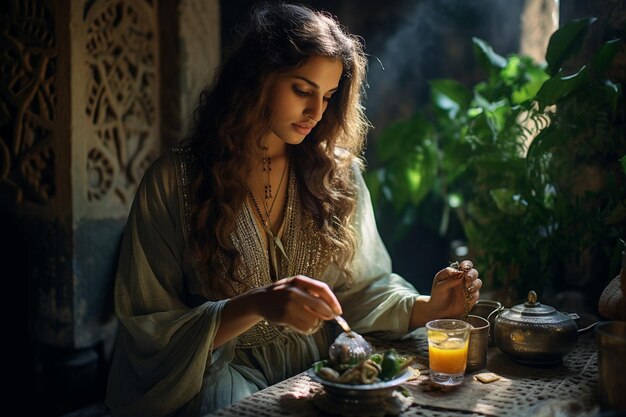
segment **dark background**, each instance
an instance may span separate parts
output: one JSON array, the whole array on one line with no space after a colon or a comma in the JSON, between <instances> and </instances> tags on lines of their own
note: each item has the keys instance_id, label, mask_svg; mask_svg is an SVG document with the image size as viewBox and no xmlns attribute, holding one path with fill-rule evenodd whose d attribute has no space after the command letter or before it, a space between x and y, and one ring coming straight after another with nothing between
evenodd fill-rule
<instances>
[{"instance_id":1,"label":"dark background","mask_svg":"<svg viewBox=\"0 0 626 417\"><path fill-rule=\"evenodd\" d=\"M469 87L484 79L485 75L474 61L472 38L476 36L491 45L496 53L504 56L519 52L521 24L520 20L525 1L521 0L422 0L350 1L313 0L300 2L316 9L326 11L336 16L348 31L363 38L369 63L366 113L374 127L369 136L365 156L369 165L375 166L376 162L372 149L380 133L391 123L408 118L428 101L429 80L444 78L454 79ZM392 238L390 230L379 230L392 258L395 271L412 283L421 293L429 293L433 275L453 258L451 251L452 239L440 237L436 231L438 225L427 227L416 225L400 242ZM228 54L241 24L245 23L249 11L258 1L234 0L221 3L221 15L222 56ZM591 13L588 1L578 0L560 1L560 22L564 23L574 18L586 16Z\"/></svg>"},{"instance_id":2,"label":"dark background","mask_svg":"<svg viewBox=\"0 0 626 417\"><path fill-rule=\"evenodd\" d=\"M470 87L485 77L474 61L471 41L473 36L483 39L502 55L519 52L520 20L524 0L318 0L301 2L317 9L325 10L336 16L349 31L363 38L369 59L369 66L366 111L374 127L369 137L365 157L372 166L376 163L372 150L380 133L391 123L408 118L428 100L428 80L450 77ZM24 310L13 306L25 304L25 298L16 294L29 294L28 281L19 277L27 277L27 246L33 247L16 224L7 224L0 231L2 265L8 265L3 274L10 287L5 294L5 340L14 337L30 346L30 350L19 343L8 343L10 351L5 367L16 369L10 362L17 357L17 371L8 378L12 392L20 391L32 394L26 401L27 415L58 416L89 404L96 404L89 411L77 412L71 417L101 415L108 370L109 353L105 348L105 343L83 351L75 350L35 349L26 332L28 317L18 312ZM393 242L387 230L380 230L394 262L394 270L415 285L420 292L429 293L432 278L435 272L447 264L450 257L450 241L440 237L430 229L418 227L409 231L403 241ZM220 1L222 55L228 55L239 25L245 21L250 7L258 2L247 0ZM560 2L560 22L590 14L590 0L565 0ZM30 361L29 372L22 372L19 364ZM57 368L58 364L68 365L78 372ZM10 211L12 207L0 207L0 216L4 210ZM10 398L8 402L16 402L18 398Z\"/></svg>"}]
</instances>

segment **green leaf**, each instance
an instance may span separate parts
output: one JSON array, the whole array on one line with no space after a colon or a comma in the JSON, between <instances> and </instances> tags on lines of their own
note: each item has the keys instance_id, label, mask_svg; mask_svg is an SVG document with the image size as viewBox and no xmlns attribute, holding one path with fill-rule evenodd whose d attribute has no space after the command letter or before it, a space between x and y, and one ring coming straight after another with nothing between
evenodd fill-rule
<instances>
[{"instance_id":1,"label":"green leaf","mask_svg":"<svg viewBox=\"0 0 626 417\"><path fill-rule=\"evenodd\" d=\"M474 251L479 250L484 248L484 243L482 237L483 236L480 231L475 222L469 220L463 223L463 228L466 236L468 240L468 244L470 245L470 249Z\"/></svg>"},{"instance_id":2,"label":"green leaf","mask_svg":"<svg viewBox=\"0 0 626 417\"><path fill-rule=\"evenodd\" d=\"M526 163L529 186L533 189L538 201L547 207L550 207L554 198L553 192L554 188L550 176L550 167L553 163L553 158L555 150L566 148L565 142L570 138L563 129L554 125L550 125L539 132L530 145L526 157Z\"/></svg>"},{"instance_id":3,"label":"green leaf","mask_svg":"<svg viewBox=\"0 0 626 417\"><path fill-rule=\"evenodd\" d=\"M367 185L367 187L370 193L370 196L374 206L377 206L380 198L381 198L381 182L384 177L384 168L369 171L364 172L364 179Z\"/></svg>"},{"instance_id":4,"label":"green leaf","mask_svg":"<svg viewBox=\"0 0 626 417\"><path fill-rule=\"evenodd\" d=\"M537 81L544 81L551 77L546 73L546 68L545 64L537 64L532 61L529 57L524 57L524 61L525 66L523 76L524 74L524 79L530 82Z\"/></svg>"},{"instance_id":5,"label":"green leaf","mask_svg":"<svg viewBox=\"0 0 626 417\"><path fill-rule=\"evenodd\" d=\"M608 80L604 80L604 89L606 94L607 94L610 105L611 112L614 113L617 109L618 102L621 94L621 88L620 84L616 84Z\"/></svg>"},{"instance_id":6,"label":"green leaf","mask_svg":"<svg viewBox=\"0 0 626 417\"><path fill-rule=\"evenodd\" d=\"M621 164L623 170L626 175L626 154L619 159L619 160Z\"/></svg>"},{"instance_id":7,"label":"green leaf","mask_svg":"<svg viewBox=\"0 0 626 417\"><path fill-rule=\"evenodd\" d=\"M607 68L611 65L616 55L620 48L623 41L622 39L615 39L607 42L602 46L593 59L592 67L593 71L596 76L602 76Z\"/></svg>"},{"instance_id":8,"label":"green leaf","mask_svg":"<svg viewBox=\"0 0 626 417\"><path fill-rule=\"evenodd\" d=\"M490 77L495 76L507 65L507 60L500 55L494 52L493 48L484 41L478 38L472 38L474 51L474 54L480 66L488 73Z\"/></svg>"},{"instance_id":9,"label":"green leaf","mask_svg":"<svg viewBox=\"0 0 626 417\"><path fill-rule=\"evenodd\" d=\"M371 355L369 359L376 363L380 365L382 362L383 355L380 353L375 353Z\"/></svg>"},{"instance_id":10,"label":"green leaf","mask_svg":"<svg viewBox=\"0 0 626 417\"><path fill-rule=\"evenodd\" d=\"M493 105L488 113L488 118L491 122L496 130L498 134L503 131L505 125L511 113L510 111L511 109L510 105L505 101L501 101L499 102L493 103Z\"/></svg>"},{"instance_id":11,"label":"green leaf","mask_svg":"<svg viewBox=\"0 0 626 417\"><path fill-rule=\"evenodd\" d=\"M620 202L617 206L613 208L609 214L606 219L606 224L622 224L626 219L626 200ZM625 169L626 172L626 168Z\"/></svg>"},{"instance_id":12,"label":"green leaf","mask_svg":"<svg viewBox=\"0 0 626 417\"><path fill-rule=\"evenodd\" d=\"M385 180L382 189L386 199L391 203L396 211L400 212L408 202L409 198L409 194L406 189L404 178L404 169L396 164L394 165L389 165L386 170Z\"/></svg>"},{"instance_id":13,"label":"green leaf","mask_svg":"<svg viewBox=\"0 0 626 417\"><path fill-rule=\"evenodd\" d=\"M547 48L546 57L547 65L546 72L552 76L559 72L564 62L580 50L584 38L590 25L597 19L594 17L585 17L587 18L575 19L567 23L552 34Z\"/></svg>"},{"instance_id":14,"label":"green leaf","mask_svg":"<svg viewBox=\"0 0 626 417\"><path fill-rule=\"evenodd\" d=\"M431 188L434 182L436 174L436 168L435 161L427 159L420 155L413 166L409 166L406 172L408 188L411 196L410 200L416 206L421 202Z\"/></svg>"},{"instance_id":15,"label":"green leaf","mask_svg":"<svg viewBox=\"0 0 626 417\"><path fill-rule=\"evenodd\" d=\"M312 368L315 373L319 372L320 369L328 365L328 360L323 360L315 362L312 366Z\"/></svg>"},{"instance_id":16,"label":"green leaf","mask_svg":"<svg viewBox=\"0 0 626 417\"><path fill-rule=\"evenodd\" d=\"M489 191L491 196L499 210L507 214L515 216L520 216L526 212L528 204L522 196L522 195L509 189L493 189Z\"/></svg>"},{"instance_id":17,"label":"green leaf","mask_svg":"<svg viewBox=\"0 0 626 417\"><path fill-rule=\"evenodd\" d=\"M502 78L509 85L513 84L520 76L522 72L522 61L520 57L516 55L511 55L513 56L509 56L506 62L506 66L502 69L500 74Z\"/></svg>"},{"instance_id":18,"label":"green leaf","mask_svg":"<svg viewBox=\"0 0 626 417\"><path fill-rule=\"evenodd\" d=\"M398 189L396 193L404 193L408 196L407 200L416 206L418 205L432 188L436 180L437 170L437 151L434 144L426 141L423 146L416 149L414 153L408 153L398 158L399 165L399 170L403 171L402 184L403 189ZM396 208L401 209L401 207Z\"/></svg>"},{"instance_id":19,"label":"green leaf","mask_svg":"<svg viewBox=\"0 0 626 417\"><path fill-rule=\"evenodd\" d=\"M589 78L587 69L584 65L578 72L572 75L562 77L560 76L555 76L546 81L537 93L537 98L540 104L540 108L557 103L562 98L568 95L587 82Z\"/></svg>"},{"instance_id":20,"label":"green leaf","mask_svg":"<svg viewBox=\"0 0 626 417\"><path fill-rule=\"evenodd\" d=\"M544 85L544 80L534 80L529 82L514 90L511 95L511 99L513 104L518 104L534 99L540 89Z\"/></svg>"},{"instance_id":21,"label":"green leaf","mask_svg":"<svg viewBox=\"0 0 626 417\"><path fill-rule=\"evenodd\" d=\"M460 83L454 80L444 79L440 80L435 80L430 82L433 105L438 109L442 110L447 114L450 119L455 119L462 112L466 112L468 108L472 98L470 91Z\"/></svg>"},{"instance_id":22,"label":"green leaf","mask_svg":"<svg viewBox=\"0 0 626 417\"><path fill-rule=\"evenodd\" d=\"M394 123L385 129L377 140L376 145L377 154L382 164L392 160L397 159L398 155L401 155L417 147L422 146L423 142L429 139L432 134L432 126L425 118L418 114L408 120Z\"/></svg>"}]
</instances>

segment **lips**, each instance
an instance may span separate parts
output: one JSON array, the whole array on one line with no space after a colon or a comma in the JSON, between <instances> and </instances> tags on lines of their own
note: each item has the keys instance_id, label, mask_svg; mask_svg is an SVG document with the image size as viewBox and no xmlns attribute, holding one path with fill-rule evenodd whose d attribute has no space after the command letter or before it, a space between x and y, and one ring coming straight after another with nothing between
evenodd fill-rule
<instances>
[{"instance_id":1,"label":"lips","mask_svg":"<svg viewBox=\"0 0 626 417\"><path fill-rule=\"evenodd\" d=\"M308 124L301 124L293 123L292 125L296 131L297 132L302 135L308 135L311 131L313 129L314 125L312 126Z\"/></svg>"}]
</instances>

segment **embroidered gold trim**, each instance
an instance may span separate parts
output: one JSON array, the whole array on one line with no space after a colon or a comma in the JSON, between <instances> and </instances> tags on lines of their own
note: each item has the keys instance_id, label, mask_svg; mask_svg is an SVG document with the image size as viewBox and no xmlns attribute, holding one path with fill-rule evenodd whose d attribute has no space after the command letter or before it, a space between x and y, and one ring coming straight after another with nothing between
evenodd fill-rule
<instances>
[{"instance_id":1,"label":"embroidered gold trim","mask_svg":"<svg viewBox=\"0 0 626 417\"><path fill-rule=\"evenodd\" d=\"M288 185L288 192L284 220L283 241L289 262L281 256L279 278L297 275L305 275L319 280L327 266L322 261L327 257L317 236L311 216L303 213L298 192L296 172L290 169ZM269 256L263 242L264 236L259 229L247 199L235 222L235 229L231 236L233 244L245 259L234 272L239 282L233 281L228 293L229 298L250 290L273 283L270 275ZM193 156L187 147L174 148L181 179L183 215L183 226L185 233L185 242L188 242L190 232L192 200L190 172L194 163ZM264 344L291 331L285 327L263 320L239 336L237 340L237 348L250 348ZM193 269L204 297L209 300L216 299L206 284L208 279L226 279L227 261L223 256L218 256L220 271L217 277L209 278L205 266L199 264L196 258L192 256Z\"/></svg>"}]
</instances>

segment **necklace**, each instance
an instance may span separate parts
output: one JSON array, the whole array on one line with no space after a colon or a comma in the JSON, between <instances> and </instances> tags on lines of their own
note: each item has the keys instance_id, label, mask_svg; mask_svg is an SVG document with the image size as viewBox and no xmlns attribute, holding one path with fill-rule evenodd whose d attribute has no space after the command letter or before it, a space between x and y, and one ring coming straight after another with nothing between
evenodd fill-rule
<instances>
[{"instance_id":1,"label":"necklace","mask_svg":"<svg viewBox=\"0 0 626 417\"><path fill-rule=\"evenodd\" d=\"M268 174L268 183L264 186L265 194L265 198L263 201L263 207L266 215L264 216L254 195L250 189L249 193L256 210L262 223L263 227L269 238L269 255L276 279L279 280L278 259L276 249L278 248L285 259L289 261L283 244L278 234L274 235L271 219L271 215L276 199L274 198L269 208L268 207L266 201L267 199L272 198L271 191L271 187ZM263 157L263 171L271 172L271 158L267 157ZM280 191L287 168L288 162L286 160L277 189L277 193ZM287 204L285 204L286 209Z\"/></svg>"},{"instance_id":2,"label":"necklace","mask_svg":"<svg viewBox=\"0 0 626 417\"><path fill-rule=\"evenodd\" d=\"M272 194L272 188L270 179L271 165L272 160L267 154L267 147L263 147L264 155L263 160L263 171L267 173L267 181L264 187L264 197L263 204L265 212L266 213L270 228L272 228L270 215L273 209L276 199ZM285 165L284 163L283 170L279 182L277 189L277 193L280 191L287 168L288 164L288 160L285 160ZM269 208L267 206L267 200L272 200L271 204Z\"/></svg>"},{"instance_id":3,"label":"necklace","mask_svg":"<svg viewBox=\"0 0 626 417\"><path fill-rule=\"evenodd\" d=\"M249 193L251 197L256 210L260 217L265 231L269 238L269 256L273 269L274 275L277 282L280 278L279 275L278 262L278 258L276 250L278 248L285 259L289 262L284 246L281 240L279 235L274 235L271 229L271 227L265 219L261 212L260 208L251 190Z\"/></svg>"},{"instance_id":4,"label":"necklace","mask_svg":"<svg viewBox=\"0 0 626 417\"><path fill-rule=\"evenodd\" d=\"M270 178L271 180L271 157L267 154L268 148L267 146L262 146L263 155L262 160L262 169L266 174L267 181L264 187L264 194L265 200L272 199L272 188ZM281 179L282 182L282 176ZM279 186L280 189L280 183Z\"/></svg>"}]
</instances>

